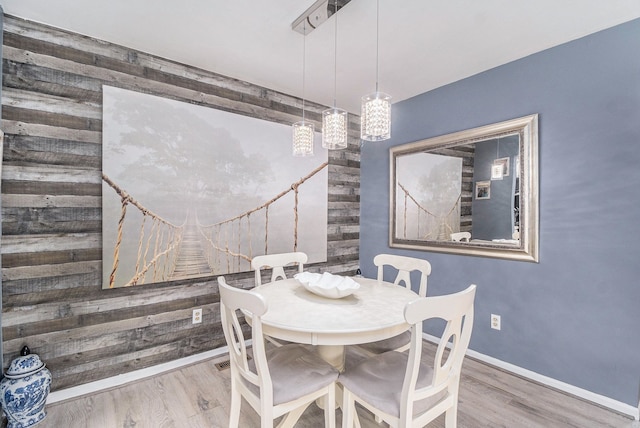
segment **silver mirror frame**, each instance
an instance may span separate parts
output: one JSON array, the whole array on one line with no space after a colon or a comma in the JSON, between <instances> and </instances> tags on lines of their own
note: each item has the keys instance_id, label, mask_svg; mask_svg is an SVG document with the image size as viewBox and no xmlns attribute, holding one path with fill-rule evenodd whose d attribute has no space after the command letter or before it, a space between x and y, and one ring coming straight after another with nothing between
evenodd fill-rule
<instances>
[{"instance_id":1,"label":"silver mirror frame","mask_svg":"<svg viewBox=\"0 0 640 428\"><path fill-rule=\"evenodd\" d=\"M389 247L484 257L488 257L533 262L539 262L539 200L538 196L539 178L538 151L538 114L527 116L405 144L390 148L390 182ZM419 240L402 239L395 236L396 224L396 160L398 156L469 144L518 133L520 137L520 235L519 245L488 242L484 243Z\"/></svg>"}]
</instances>

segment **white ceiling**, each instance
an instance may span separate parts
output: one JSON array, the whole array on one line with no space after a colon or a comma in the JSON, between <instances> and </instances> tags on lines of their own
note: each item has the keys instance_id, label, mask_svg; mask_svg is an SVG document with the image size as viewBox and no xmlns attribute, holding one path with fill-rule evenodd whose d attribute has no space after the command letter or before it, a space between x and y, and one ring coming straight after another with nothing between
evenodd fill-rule
<instances>
[{"instance_id":1,"label":"white ceiling","mask_svg":"<svg viewBox=\"0 0 640 428\"><path fill-rule=\"evenodd\" d=\"M97 0L0 0L5 13L80 33L243 80L296 96L302 96L302 58L303 36L291 30L291 23L312 4L314 0ZM396 102L548 48L627 21L640 17L640 0L537 0L533 1L491 0L380 0L379 71L379 89L391 95ZM352 0L338 14L337 87L336 105L359 114L360 97L375 90L376 18L374 0ZM306 86L305 98L332 106L334 94L334 16L307 36Z\"/></svg>"}]
</instances>

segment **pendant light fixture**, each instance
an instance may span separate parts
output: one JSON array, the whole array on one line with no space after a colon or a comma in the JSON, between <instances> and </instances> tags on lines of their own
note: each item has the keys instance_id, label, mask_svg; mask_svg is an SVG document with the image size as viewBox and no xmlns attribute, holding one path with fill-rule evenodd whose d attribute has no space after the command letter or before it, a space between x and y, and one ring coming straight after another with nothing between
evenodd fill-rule
<instances>
[{"instance_id":1,"label":"pendant light fixture","mask_svg":"<svg viewBox=\"0 0 640 428\"><path fill-rule=\"evenodd\" d=\"M322 111L322 144L323 148L333 150L346 148L348 139L347 133L348 117L347 111L336 107L337 79L337 40L338 18L337 14L338 8L338 0L334 0L335 8L335 35L334 58L334 99L333 108Z\"/></svg>"},{"instance_id":2,"label":"pendant light fixture","mask_svg":"<svg viewBox=\"0 0 640 428\"><path fill-rule=\"evenodd\" d=\"M314 124L305 120L305 88L306 56L306 27L304 28L303 45L303 56L302 79L302 120L293 124L293 141L292 150L293 156L301 157L313 155L314 147ZM304 25L306 26L306 20Z\"/></svg>"},{"instance_id":3,"label":"pendant light fixture","mask_svg":"<svg viewBox=\"0 0 640 428\"><path fill-rule=\"evenodd\" d=\"M368 141L382 141L390 138L391 130L391 97L387 94L378 91L379 59L379 0L377 0L376 20L376 82L375 93L363 97L361 108L361 139Z\"/></svg>"}]
</instances>

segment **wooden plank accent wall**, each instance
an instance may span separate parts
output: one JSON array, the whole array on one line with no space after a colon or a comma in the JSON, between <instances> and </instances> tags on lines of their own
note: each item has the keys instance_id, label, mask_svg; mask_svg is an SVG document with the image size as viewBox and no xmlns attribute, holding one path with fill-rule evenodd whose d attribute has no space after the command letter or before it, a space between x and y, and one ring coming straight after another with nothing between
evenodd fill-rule
<instances>
[{"instance_id":1,"label":"wooden plank accent wall","mask_svg":"<svg viewBox=\"0 0 640 428\"><path fill-rule=\"evenodd\" d=\"M225 345L219 321L217 282L211 278L106 290L101 290L101 174L102 84L118 87L287 124L295 123L301 116L301 99L116 45L6 15L4 19L2 127L6 135L2 171L2 323L5 369L25 343L45 361L53 376L54 391L214 349ZM329 153L328 230L328 262L308 266L310 270L349 274L356 272L359 255L359 179L360 175L359 118L351 116L349 149ZM254 286L251 272L227 275L228 282L247 288ZM306 102L307 118L319 123L323 106ZM191 325L192 308L203 307L203 324Z\"/></svg>"}]
</instances>

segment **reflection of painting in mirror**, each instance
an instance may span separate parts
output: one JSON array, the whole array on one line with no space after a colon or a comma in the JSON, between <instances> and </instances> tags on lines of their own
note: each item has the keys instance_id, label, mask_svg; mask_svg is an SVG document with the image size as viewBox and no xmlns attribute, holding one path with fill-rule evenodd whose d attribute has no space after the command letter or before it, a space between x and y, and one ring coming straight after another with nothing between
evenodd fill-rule
<instances>
[{"instance_id":1,"label":"reflection of painting in mirror","mask_svg":"<svg viewBox=\"0 0 640 428\"><path fill-rule=\"evenodd\" d=\"M397 146L390 149L391 191L389 242L391 247L405 248L533 261L537 261L538 221L537 178L537 114L520 118ZM472 238L467 242L453 238L461 233L470 234Z\"/></svg>"},{"instance_id":2,"label":"reflection of painting in mirror","mask_svg":"<svg viewBox=\"0 0 640 428\"><path fill-rule=\"evenodd\" d=\"M176 101L104 86L103 92L103 287L124 286L206 276L250 270L250 259L258 254L298 251L307 252L310 263L325 261L327 244L327 154L317 146L313 157L295 158L291 157L291 131L289 126Z\"/></svg>"},{"instance_id":3,"label":"reflection of painting in mirror","mask_svg":"<svg viewBox=\"0 0 640 428\"><path fill-rule=\"evenodd\" d=\"M450 233L460 231L462 159L458 157L424 153L418 153L413 156L406 156L398 159L397 193L398 199L396 206L396 235L406 239L427 240L436 240L449 239Z\"/></svg>"}]
</instances>

